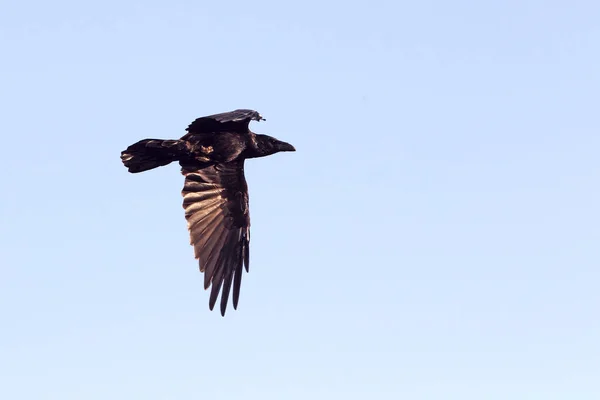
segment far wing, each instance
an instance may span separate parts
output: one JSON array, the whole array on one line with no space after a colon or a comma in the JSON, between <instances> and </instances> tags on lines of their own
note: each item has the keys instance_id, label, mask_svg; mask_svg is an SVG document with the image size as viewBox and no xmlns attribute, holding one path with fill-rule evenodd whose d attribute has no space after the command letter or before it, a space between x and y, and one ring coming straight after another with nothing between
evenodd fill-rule
<instances>
[{"instance_id":1,"label":"far wing","mask_svg":"<svg viewBox=\"0 0 600 400\"><path fill-rule=\"evenodd\" d=\"M206 290L212 283L209 306L212 311L222 286L220 309L221 315L225 314L230 290L233 282L233 306L237 308L240 290L243 264L249 270L249 229L250 225L248 192L244 174L244 165L243 160L213 165L200 169L193 166L182 166L182 172L185 176L185 182L182 194L184 198L183 204L190 234L190 242L194 247L195 257L199 259L200 271L204 273L204 286Z\"/></svg>"},{"instance_id":2,"label":"far wing","mask_svg":"<svg viewBox=\"0 0 600 400\"><path fill-rule=\"evenodd\" d=\"M248 109L239 109L229 112L221 113L208 116L202 118L214 119L219 122L235 122L249 120L247 121L254 120L259 121L265 119L260 116L260 114L256 111Z\"/></svg>"},{"instance_id":3,"label":"far wing","mask_svg":"<svg viewBox=\"0 0 600 400\"><path fill-rule=\"evenodd\" d=\"M209 133L227 131L242 133L248 132L248 126L250 121L253 120L259 121L264 119L257 111L246 109L239 109L229 112L216 114L199 118L191 123L186 130L190 133Z\"/></svg>"}]
</instances>

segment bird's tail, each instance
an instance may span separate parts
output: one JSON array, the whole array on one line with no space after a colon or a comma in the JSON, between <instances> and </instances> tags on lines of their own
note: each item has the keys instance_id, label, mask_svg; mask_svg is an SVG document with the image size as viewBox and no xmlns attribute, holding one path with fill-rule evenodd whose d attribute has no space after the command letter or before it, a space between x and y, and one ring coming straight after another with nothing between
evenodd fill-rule
<instances>
[{"instance_id":1,"label":"bird's tail","mask_svg":"<svg viewBox=\"0 0 600 400\"><path fill-rule=\"evenodd\" d=\"M181 140L144 139L130 146L125 150L121 152L121 160L130 173L136 173L145 171L159 167L184 158L189 152L185 141Z\"/></svg>"}]
</instances>

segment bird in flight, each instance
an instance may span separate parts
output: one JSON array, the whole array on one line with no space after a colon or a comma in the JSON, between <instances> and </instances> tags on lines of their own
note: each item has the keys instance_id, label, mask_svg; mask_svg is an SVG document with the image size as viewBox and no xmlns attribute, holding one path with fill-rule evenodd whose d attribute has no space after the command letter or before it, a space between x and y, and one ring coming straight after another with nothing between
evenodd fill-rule
<instances>
[{"instance_id":1,"label":"bird in flight","mask_svg":"<svg viewBox=\"0 0 600 400\"><path fill-rule=\"evenodd\" d=\"M244 174L244 161L249 158L258 158L285 151L296 151L292 145L269 136L254 133L249 130L249 122L265 120L257 111L244 109L197 118L187 128L187 133L178 140L144 139L130 146L121 153L121 160L130 173L139 173L178 161L185 179L183 190L183 206L190 236L190 243L194 248L195 258L199 260L200 271L204 273L204 288L208 289L212 285L208 308L213 309L221 290L220 312L224 317L231 288L233 283L233 307L237 310L243 265L248 273L249 255L250 226L248 189Z\"/></svg>"}]
</instances>

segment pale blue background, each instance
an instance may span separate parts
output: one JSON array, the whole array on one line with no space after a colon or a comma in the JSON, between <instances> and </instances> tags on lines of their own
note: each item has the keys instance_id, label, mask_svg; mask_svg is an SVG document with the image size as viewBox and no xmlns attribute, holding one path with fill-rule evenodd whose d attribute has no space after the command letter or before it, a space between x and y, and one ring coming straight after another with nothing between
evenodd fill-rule
<instances>
[{"instance_id":1,"label":"pale blue background","mask_svg":"<svg viewBox=\"0 0 600 400\"><path fill-rule=\"evenodd\" d=\"M0 310L0 399L499 399L600 399L600 160L600 4L596 1L228 1L3 1L0 8L1 251ZM244 275L240 307L223 317L208 310L208 299L188 241L180 194L183 181L176 165L139 175L129 175L119 161L120 150L145 137L177 138L195 117L236 108L254 108L268 119L251 128L293 143L299 151L247 162L253 226L250 274Z\"/></svg>"}]
</instances>

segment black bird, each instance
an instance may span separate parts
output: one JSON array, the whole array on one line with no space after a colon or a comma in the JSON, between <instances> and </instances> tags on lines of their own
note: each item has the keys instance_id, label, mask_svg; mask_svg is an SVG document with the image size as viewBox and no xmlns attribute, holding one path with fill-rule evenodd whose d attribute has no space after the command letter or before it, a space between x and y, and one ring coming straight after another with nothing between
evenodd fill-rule
<instances>
[{"instance_id":1,"label":"black bird","mask_svg":"<svg viewBox=\"0 0 600 400\"><path fill-rule=\"evenodd\" d=\"M200 271L204 273L204 286L206 290L212 284L209 306L212 311L222 287L220 307L221 315L225 314L231 287L233 282L233 307L237 308L239 297L243 264L248 273L249 263L249 253L250 227L248 190L244 175L244 159L262 157L283 151L296 151L293 146L269 136L252 133L248 127L251 120L260 121L264 119L257 111L241 109L234 111L198 118L189 125L186 134L178 140L144 139L130 146L120 154L122 161L131 173L138 173L178 161L185 179L183 190L183 205L190 235L190 244L194 246L195 257L199 260Z\"/></svg>"}]
</instances>

